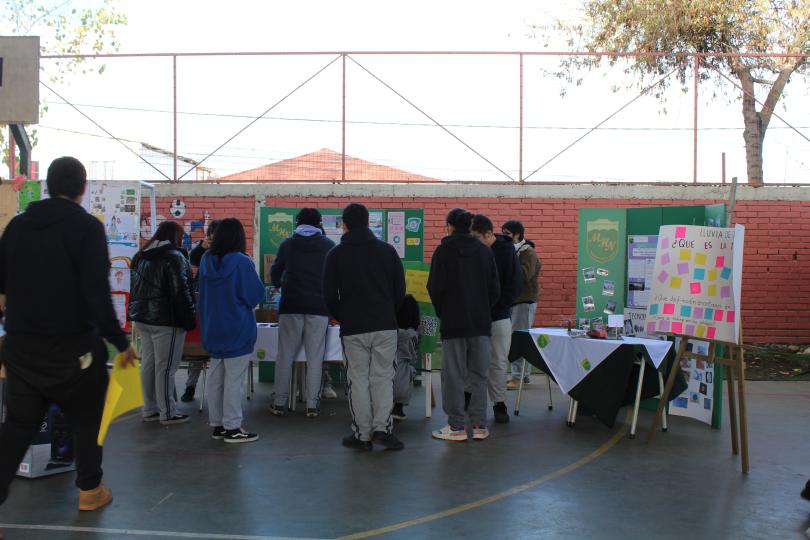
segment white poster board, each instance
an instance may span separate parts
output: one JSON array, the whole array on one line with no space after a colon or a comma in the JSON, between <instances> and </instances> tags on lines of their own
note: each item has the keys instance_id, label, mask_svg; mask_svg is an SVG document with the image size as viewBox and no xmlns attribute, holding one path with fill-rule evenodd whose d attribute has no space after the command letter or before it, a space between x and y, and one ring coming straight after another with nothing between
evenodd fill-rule
<instances>
[{"instance_id":1,"label":"white poster board","mask_svg":"<svg viewBox=\"0 0 810 540\"><path fill-rule=\"evenodd\" d=\"M741 293L742 261L744 238L744 227L726 228L674 225L667 225L660 228L653 283L647 310L646 330L648 334L661 332L736 344L739 339L739 310Z\"/></svg>"}]
</instances>

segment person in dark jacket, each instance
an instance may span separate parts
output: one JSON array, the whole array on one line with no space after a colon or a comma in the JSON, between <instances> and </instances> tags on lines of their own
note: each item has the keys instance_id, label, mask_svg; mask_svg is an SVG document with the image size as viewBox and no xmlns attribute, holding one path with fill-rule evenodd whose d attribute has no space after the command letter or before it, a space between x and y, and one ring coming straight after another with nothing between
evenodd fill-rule
<instances>
[{"instance_id":1,"label":"person in dark jacket","mask_svg":"<svg viewBox=\"0 0 810 540\"><path fill-rule=\"evenodd\" d=\"M441 325L442 349L442 404L448 419L448 426L432 433L433 437L444 440L463 441L468 439L464 410L465 383L472 394L468 409L474 439L481 440L487 438L489 434L486 424L486 390L491 350L491 310L501 296L498 273L493 252L470 234L473 215L464 209L457 208L450 211L446 218L448 236L444 237L432 256L427 288Z\"/></svg>"},{"instance_id":2,"label":"person in dark jacket","mask_svg":"<svg viewBox=\"0 0 810 540\"><path fill-rule=\"evenodd\" d=\"M110 266L105 229L100 221L86 212L80 205L87 184L85 168L76 158L62 157L53 161L46 174L50 198L30 204L24 213L11 220L0 239L0 309L4 310L6 334L0 354L7 376L5 395L7 416L0 430L0 505L5 501L10 485L27 450L39 429L50 403L56 403L68 419L74 435L80 510L95 510L113 501L111 491L102 485L102 448L96 443L108 383L106 346L101 338L106 339L122 352L124 366L134 365L135 354L114 312L109 283Z\"/></svg>"},{"instance_id":3,"label":"person in dark jacket","mask_svg":"<svg viewBox=\"0 0 810 540\"><path fill-rule=\"evenodd\" d=\"M133 258L128 316L142 340L142 361L141 365L144 402L142 413L144 422L159 421L165 425L188 422L190 416L177 412L175 398L175 375L181 361L186 331L194 329L196 325L196 315L193 291L191 267L184 251L180 247L183 236L183 228L175 221L164 221L159 225L155 234Z\"/></svg>"},{"instance_id":4,"label":"person in dark jacket","mask_svg":"<svg viewBox=\"0 0 810 540\"><path fill-rule=\"evenodd\" d=\"M210 391L208 395L209 423L213 429L212 438L227 443L244 443L258 440L258 434L242 429L243 415L242 405L246 376L256 342L257 330L254 310L265 294L264 286L257 274L253 262L246 254L246 241L244 228L237 218L226 218L221 221L211 246L202 259L199 274L199 306L203 347L211 355L208 378Z\"/></svg>"},{"instance_id":5,"label":"person in dark jacket","mask_svg":"<svg viewBox=\"0 0 810 540\"><path fill-rule=\"evenodd\" d=\"M500 297L491 310L492 320L491 332L492 352L490 359L488 382L489 397L493 404L493 410L496 423L509 423L509 417L505 402L507 393L506 382L509 364L508 356L511 343L512 327L511 314L513 301L520 293L522 286L522 273L512 240L502 235L495 235L492 221L484 215L480 214L473 217L472 234L492 250L498 271L500 288Z\"/></svg>"},{"instance_id":6,"label":"person in dark jacket","mask_svg":"<svg viewBox=\"0 0 810 540\"><path fill-rule=\"evenodd\" d=\"M397 313L405 295L404 270L396 250L388 244L377 239L369 228L369 213L365 206L352 202L342 212L344 234L339 245L332 249L327 256L324 271L323 293L329 312L341 325L341 339L348 367L349 396L353 433L342 440L345 446L362 450L371 450L373 441L388 449L399 450L405 446L393 434L392 418L394 365L397 346Z\"/></svg>"},{"instance_id":7,"label":"person in dark jacket","mask_svg":"<svg viewBox=\"0 0 810 540\"><path fill-rule=\"evenodd\" d=\"M334 242L325 236L321 228L322 216L316 208L302 208L296 218L297 226L292 236L281 243L271 269L272 285L280 289L278 352L275 367L275 398L269 412L278 416L286 413L293 364L299 351L303 347L306 357L307 370L306 381L306 417L318 417L319 411L323 363L329 319L322 288L324 263L327 253L335 246Z\"/></svg>"},{"instance_id":8,"label":"person in dark jacket","mask_svg":"<svg viewBox=\"0 0 810 540\"><path fill-rule=\"evenodd\" d=\"M213 239L216 229L221 221L215 219L210 222L206 230L206 236L193 247L189 254L189 260L193 268L199 268L202 257L209 248ZM185 390L180 399L184 402L191 402L194 398L197 383L202 372L202 368L195 365L188 368L188 374L185 386ZM195 278L195 291L197 282Z\"/></svg>"}]
</instances>

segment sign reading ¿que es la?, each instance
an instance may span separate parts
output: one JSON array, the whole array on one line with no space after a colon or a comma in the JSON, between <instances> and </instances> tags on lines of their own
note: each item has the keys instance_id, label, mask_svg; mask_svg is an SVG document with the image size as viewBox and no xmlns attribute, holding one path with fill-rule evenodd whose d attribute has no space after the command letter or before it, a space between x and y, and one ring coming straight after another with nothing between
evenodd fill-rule
<instances>
[{"instance_id":1,"label":"sign reading \u00bfque es la?","mask_svg":"<svg viewBox=\"0 0 810 540\"><path fill-rule=\"evenodd\" d=\"M675 225L667 225L660 228L652 286L647 310L646 331L650 334L655 332L666 333L735 344L739 343L739 311L741 292L744 227L725 228Z\"/></svg>"}]
</instances>

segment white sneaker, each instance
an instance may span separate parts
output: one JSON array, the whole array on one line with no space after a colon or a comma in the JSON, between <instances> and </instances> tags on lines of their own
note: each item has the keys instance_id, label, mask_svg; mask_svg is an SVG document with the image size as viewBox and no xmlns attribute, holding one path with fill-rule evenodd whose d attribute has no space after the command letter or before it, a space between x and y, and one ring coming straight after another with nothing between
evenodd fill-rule
<instances>
[{"instance_id":1,"label":"white sneaker","mask_svg":"<svg viewBox=\"0 0 810 540\"><path fill-rule=\"evenodd\" d=\"M483 440L489 437L489 429L485 426L473 426L473 440Z\"/></svg>"},{"instance_id":2,"label":"white sneaker","mask_svg":"<svg viewBox=\"0 0 810 540\"><path fill-rule=\"evenodd\" d=\"M466 441L468 438L466 427L455 430L449 425L447 425L440 430L432 432L432 437L438 439L450 441Z\"/></svg>"},{"instance_id":3,"label":"white sneaker","mask_svg":"<svg viewBox=\"0 0 810 540\"><path fill-rule=\"evenodd\" d=\"M337 398L337 394L330 384L322 389L322 398L327 399L335 399Z\"/></svg>"}]
</instances>

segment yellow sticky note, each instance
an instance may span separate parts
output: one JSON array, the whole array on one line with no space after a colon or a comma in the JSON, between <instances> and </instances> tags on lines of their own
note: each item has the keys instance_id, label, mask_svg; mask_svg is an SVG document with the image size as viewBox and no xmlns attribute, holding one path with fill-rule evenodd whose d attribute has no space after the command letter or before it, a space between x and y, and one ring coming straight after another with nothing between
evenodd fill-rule
<instances>
[{"instance_id":1,"label":"yellow sticky note","mask_svg":"<svg viewBox=\"0 0 810 540\"><path fill-rule=\"evenodd\" d=\"M695 256L695 264L698 265L705 265L706 263L707 257L705 253L697 253Z\"/></svg>"},{"instance_id":2,"label":"yellow sticky note","mask_svg":"<svg viewBox=\"0 0 810 540\"><path fill-rule=\"evenodd\" d=\"M678 289L680 288L682 283L682 279L679 277L672 277L670 281L670 288L674 289Z\"/></svg>"},{"instance_id":3,"label":"yellow sticky note","mask_svg":"<svg viewBox=\"0 0 810 540\"><path fill-rule=\"evenodd\" d=\"M708 288L708 295L712 297L716 296L716 285L709 285Z\"/></svg>"},{"instance_id":4,"label":"yellow sticky note","mask_svg":"<svg viewBox=\"0 0 810 540\"><path fill-rule=\"evenodd\" d=\"M705 336L706 327L703 325L698 325L696 329L696 337L700 337L701 338Z\"/></svg>"},{"instance_id":5,"label":"yellow sticky note","mask_svg":"<svg viewBox=\"0 0 810 540\"><path fill-rule=\"evenodd\" d=\"M680 249L680 260L683 261L690 261L691 259L691 253L692 253L690 249Z\"/></svg>"},{"instance_id":6,"label":"yellow sticky note","mask_svg":"<svg viewBox=\"0 0 810 540\"><path fill-rule=\"evenodd\" d=\"M715 269L709 269L708 272L708 280L711 281L716 281L717 279L717 270Z\"/></svg>"}]
</instances>

